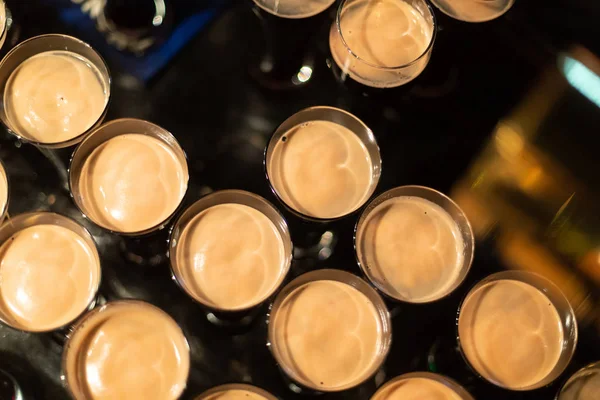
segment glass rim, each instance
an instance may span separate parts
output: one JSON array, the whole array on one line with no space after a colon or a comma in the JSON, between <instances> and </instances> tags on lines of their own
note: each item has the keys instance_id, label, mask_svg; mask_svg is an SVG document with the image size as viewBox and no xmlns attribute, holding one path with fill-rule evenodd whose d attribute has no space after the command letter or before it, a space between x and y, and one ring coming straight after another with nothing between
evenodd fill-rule
<instances>
[{"instance_id":1,"label":"glass rim","mask_svg":"<svg viewBox=\"0 0 600 400\"><path fill-rule=\"evenodd\" d=\"M71 328L63 347L61 362L62 379L68 392L75 398L77 398L74 393L69 382L67 365L67 359L72 349L70 345L73 338L77 333L86 323L89 319L109 308L125 304L129 304L138 307L149 307L157 311L171 321L178 329L183 340L190 364L182 387L181 394L185 391L188 381L191 368L191 352L188 340L182 328L173 317L161 308L153 304L143 300L135 299L121 299L108 302L100 306L95 307L83 314Z\"/></svg>"},{"instance_id":2,"label":"glass rim","mask_svg":"<svg viewBox=\"0 0 600 400\"><path fill-rule=\"evenodd\" d=\"M475 400L473 396L461 385L456 381L442 374L426 371L416 371L399 375L389 380L379 387L375 393L370 398L371 400L375 399L378 394L392 385L401 381L410 379L419 378L432 380L442 384L453 391L460 396L462 400Z\"/></svg>"},{"instance_id":3,"label":"glass rim","mask_svg":"<svg viewBox=\"0 0 600 400\"><path fill-rule=\"evenodd\" d=\"M271 135L264 150L263 159L263 167L266 178L271 191L280 203L289 211L296 216L304 220L319 223L328 223L340 220L348 217L359 212L369 201L373 195L380 180L383 164L379 145L372 130L359 118L355 115L343 109L331 106L312 106L299 110L287 118L280 124L277 127ZM378 170L378 174L371 174L376 176L376 181L372 184L371 193L361 205L345 214L331 218L326 218L311 216L297 210L285 202L273 183L269 173L270 150L274 149L275 144L277 143L281 128L294 118L301 113L307 113L320 110L340 113L352 119L360 125L364 130L369 139L376 148L379 155L379 159L377 165L371 160L373 168ZM367 147L359 136L361 143ZM352 132L358 137L358 135L353 131Z\"/></svg>"},{"instance_id":4,"label":"glass rim","mask_svg":"<svg viewBox=\"0 0 600 400\"><path fill-rule=\"evenodd\" d=\"M267 323L267 337L269 349L277 364L290 379L314 391L326 393L340 392L357 387L376 374L387 359L393 341L391 316L383 299L376 290L360 277L347 271L336 269L319 269L304 273L298 276L284 286L270 305ZM379 351L375 356L376 361L368 370L363 379L358 382L348 384L338 387L318 387L298 378L297 374L281 359L276 343L273 322L282 303L298 288L309 283L328 280L342 283L352 287L370 300L376 310L380 325L381 341Z\"/></svg>"},{"instance_id":5,"label":"glass rim","mask_svg":"<svg viewBox=\"0 0 600 400\"><path fill-rule=\"evenodd\" d=\"M208 396L221 393L221 392L229 390L244 390L256 394L260 395L267 400L278 400L275 396L260 387L254 385L243 383L229 383L212 387L201 393L194 398L194 400L202 400L207 398Z\"/></svg>"},{"instance_id":6,"label":"glass rim","mask_svg":"<svg viewBox=\"0 0 600 400\"><path fill-rule=\"evenodd\" d=\"M488 22L501 17L509 11L517 0L508 0L508 3L505 9L498 13L492 15L492 16L481 19L466 19L458 18L455 14L453 15L447 12L445 8L440 6L438 0L430 0L433 5L441 12L454 20L463 22L476 24L477 23L481 23Z\"/></svg>"},{"instance_id":7,"label":"glass rim","mask_svg":"<svg viewBox=\"0 0 600 400\"><path fill-rule=\"evenodd\" d=\"M276 17L281 18L293 20L297 20L310 18L324 12L335 3L336 0L330 0L330 3L325 7L316 12L306 13L307 14L293 15L294 16L289 15L275 14L272 10L268 9L265 5L260 2L260 0L253 0L254 4L263 10Z\"/></svg>"},{"instance_id":8,"label":"glass rim","mask_svg":"<svg viewBox=\"0 0 600 400\"><path fill-rule=\"evenodd\" d=\"M0 38L4 37L4 36L7 32L8 26L7 19L8 17L7 12L8 8L6 7L6 3L4 0L0 0L0 6L4 12L4 22L1 30L0 31ZM2 45L3 47L3 42Z\"/></svg>"},{"instance_id":9,"label":"glass rim","mask_svg":"<svg viewBox=\"0 0 600 400\"><path fill-rule=\"evenodd\" d=\"M68 175L68 183L69 193L76 207L85 218L100 228L109 233L125 237L137 238L147 235L165 228L173 218L180 210L189 189L189 169L187 155L175 137L171 132L160 126L149 121L135 118L122 118L109 121L93 129L79 144L72 153L67 171ZM88 215L82 204L78 200L79 196L74 196L73 187L79 187L79 178L75 183L73 173L73 163L76 156L84 144L96 134L107 127L125 122L138 123L155 128L170 138L173 143L168 143L162 139L159 139L175 152L180 150L182 158L185 162L186 182L186 187L182 197L177 206L165 219L151 227L139 231L131 232L125 232L113 229L105 226L96 221ZM102 144L115 137L127 134L131 134L131 132L121 132L101 142ZM88 158L97 146L81 161L82 168Z\"/></svg>"},{"instance_id":10,"label":"glass rim","mask_svg":"<svg viewBox=\"0 0 600 400\"><path fill-rule=\"evenodd\" d=\"M429 2L423 0L424 6L425 4L432 19L432 32L430 41L422 53L412 61L398 66L394 66L390 67L372 63L365 60L356 54L347 43L341 29L341 15L345 5L349 1L354 1L352 0L342 0L336 13L335 21L337 32L348 54L358 61L366 65L379 70L390 71L394 71L412 66L417 63L427 55L433 47L437 34L437 20L434 12ZM406 0L400 0L398 1L406 2Z\"/></svg>"},{"instance_id":11,"label":"glass rim","mask_svg":"<svg viewBox=\"0 0 600 400\"><path fill-rule=\"evenodd\" d=\"M90 307L96 303L102 281L102 263L96 242L93 236L88 229L73 219L64 215L58 213L46 211L36 211L18 214L5 221L0 224L0 230L6 225L32 218L45 215L65 221L70 224L76 225L85 236L78 232L72 231L85 240L94 244L90 247L97 260L98 272L98 281L95 287L90 301L82 311L74 318L68 322L54 328L38 330L28 330L20 327L16 327L9 323L0 315L0 323L8 326L20 332L39 334L46 334L63 330L71 326L90 311ZM39 225L50 225L50 223L31 223L15 231L14 234L27 228ZM0 242L1 246L5 242ZM72 230L63 226L66 229Z\"/></svg>"},{"instance_id":12,"label":"glass rim","mask_svg":"<svg viewBox=\"0 0 600 400\"><path fill-rule=\"evenodd\" d=\"M455 322L455 334L459 352L463 360L470 370L479 378L497 387L514 392L525 392L534 390L549 385L557 380L564 371L571 361L576 349L578 341L578 326L575 312L568 299L559 287L546 277L534 272L519 270L505 270L488 275L474 284L460 302L456 315ZM490 283L505 280L520 282L532 287L547 297L559 314L562 329L562 318L558 309L554 301L547 295L545 291L526 281L524 277L532 278L544 283L544 285L551 288L564 302L568 306L566 310L572 321L572 334L571 339L572 345L561 372L548 381L547 380L555 371L556 366L559 364L560 358L549 373L537 382L531 385L523 387L515 388L500 384L499 382L491 380L484 376L474 367L465 354L459 332L460 317L465 303L477 290ZM563 332L563 341L566 340L568 332ZM563 344L561 355L566 351L564 343Z\"/></svg>"},{"instance_id":13,"label":"glass rim","mask_svg":"<svg viewBox=\"0 0 600 400\"><path fill-rule=\"evenodd\" d=\"M0 158L0 176L3 176L6 182L7 190L7 192L6 201L4 205L0 210L0 225L5 222L4 221L4 220L8 213L8 209L10 200L10 182L8 174L5 167L4 163Z\"/></svg>"},{"instance_id":14,"label":"glass rim","mask_svg":"<svg viewBox=\"0 0 600 400\"><path fill-rule=\"evenodd\" d=\"M386 296L395 301L407 304L431 304L443 300L452 294L465 280L472 266L475 254L475 238L470 221L462 209L452 198L438 190L426 186L416 185L405 185L390 189L378 195L368 202L354 226L353 237L354 254L358 265L362 272L375 287ZM358 239L359 228L366 220L371 213L380 205L389 200L404 196L401 194L394 194L394 192L401 191L408 189L414 189L427 191L443 199L448 202L459 211L464 218L465 226L467 227L470 238L468 245L471 250L467 264L459 269L465 273L455 281L448 292L439 297L428 300L420 301L412 301L393 295L388 289L372 278L372 274L359 255L358 248L359 248ZM458 222L453 217L452 219L458 226ZM424 197L412 195L412 197ZM463 234L463 240L465 239ZM430 201L432 200L424 199Z\"/></svg>"},{"instance_id":15,"label":"glass rim","mask_svg":"<svg viewBox=\"0 0 600 400\"><path fill-rule=\"evenodd\" d=\"M597 371L597 373L600 377L600 361L596 361L585 365L570 375L561 385L553 400L560 400L561 395L568 385L572 383L574 380L584 376L585 373L590 372Z\"/></svg>"},{"instance_id":16,"label":"glass rim","mask_svg":"<svg viewBox=\"0 0 600 400\"><path fill-rule=\"evenodd\" d=\"M7 131L21 141L38 147L54 149L69 147L80 142L89 134L96 129L106 116L111 100L111 89L112 79L110 70L105 60L98 51L85 41L69 35L56 33L50 33L35 36L27 39L19 43L15 46L4 56L0 62L0 70L4 67L6 61L17 51L23 47L27 46L36 41L48 38L58 38L69 41L75 42L87 48L96 54L106 70L107 74L106 79L106 103L102 112L92 125L83 132L72 138L59 142L42 142L30 139L17 132L11 127L7 126ZM78 53L77 54L83 57L92 64L94 63L88 58ZM23 63L20 63L15 69L19 67ZM43 53L39 52L35 55Z\"/></svg>"},{"instance_id":17,"label":"glass rim","mask_svg":"<svg viewBox=\"0 0 600 400\"><path fill-rule=\"evenodd\" d=\"M217 312L228 313L235 313L248 311L259 306L269 299L273 294L277 292L284 282L291 268L293 257L293 245L288 224L283 215L273 204L258 194L243 190L235 189L225 189L212 192L203 196L190 205L178 216L173 225L168 238L168 255L170 272L172 278L177 285L188 297L201 306ZM290 251L284 254L285 259L280 278L277 283L267 295L255 304L236 308L223 308L203 301L190 291L184 281L179 275L177 271L175 259L179 245L179 238L189 223L200 213L214 206L224 204L229 204L232 202L221 202L201 208L188 219L184 221L185 214L193 208L214 198L222 195L236 195L251 198L261 203L275 213L279 217L280 221L274 221L260 210L246 204L238 203L253 208L268 218L270 222L274 225L281 238L285 251L286 243L289 247ZM278 228L281 227L283 234Z\"/></svg>"}]
</instances>

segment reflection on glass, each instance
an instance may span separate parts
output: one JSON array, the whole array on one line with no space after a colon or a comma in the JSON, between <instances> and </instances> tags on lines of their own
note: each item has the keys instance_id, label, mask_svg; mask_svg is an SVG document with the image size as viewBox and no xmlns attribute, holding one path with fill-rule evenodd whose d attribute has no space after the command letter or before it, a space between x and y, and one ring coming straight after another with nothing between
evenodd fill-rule
<instances>
[{"instance_id":1,"label":"reflection on glass","mask_svg":"<svg viewBox=\"0 0 600 400\"><path fill-rule=\"evenodd\" d=\"M19 385L15 378L7 372L0 369L0 399L20 400L24 400L23 394Z\"/></svg>"},{"instance_id":2,"label":"reflection on glass","mask_svg":"<svg viewBox=\"0 0 600 400\"><path fill-rule=\"evenodd\" d=\"M9 190L9 182L7 173L3 163L0 160L0 225L4 220L4 218L8 216L9 195L10 191Z\"/></svg>"},{"instance_id":3,"label":"reflection on glass","mask_svg":"<svg viewBox=\"0 0 600 400\"><path fill-rule=\"evenodd\" d=\"M194 399L196 400L277 400L277 398L264 390L254 386L246 384L228 384L224 385L218 386L208 390Z\"/></svg>"},{"instance_id":4,"label":"reflection on glass","mask_svg":"<svg viewBox=\"0 0 600 400\"><path fill-rule=\"evenodd\" d=\"M106 36L106 41L121 51L130 51L138 56L142 55L154 46L164 41L172 22L172 11L170 7L170 2L163 0L102 0L98 6L100 10L89 10L90 15L95 19L96 28ZM90 8L83 6L83 11Z\"/></svg>"},{"instance_id":5,"label":"reflection on glass","mask_svg":"<svg viewBox=\"0 0 600 400\"><path fill-rule=\"evenodd\" d=\"M401 86L416 78L425 68L430 58L436 31L436 24L433 12L425 0L345 0L340 4L335 20L330 28L329 43L332 56L341 72L340 80L345 80L348 76L359 83L372 87L385 88Z\"/></svg>"},{"instance_id":6,"label":"reflection on glass","mask_svg":"<svg viewBox=\"0 0 600 400\"><path fill-rule=\"evenodd\" d=\"M0 49L1 49L6 39L7 33L9 28L7 18L8 20L8 10L5 4L5 0L0 0Z\"/></svg>"},{"instance_id":7,"label":"reflection on glass","mask_svg":"<svg viewBox=\"0 0 600 400\"><path fill-rule=\"evenodd\" d=\"M516 0L432 0L432 3L441 11L453 18L468 22L485 22L499 17L508 11Z\"/></svg>"},{"instance_id":8,"label":"reflection on glass","mask_svg":"<svg viewBox=\"0 0 600 400\"><path fill-rule=\"evenodd\" d=\"M583 368L570 377L564 385L557 396L556 400L594 400L598 399L600 392L600 362L596 362Z\"/></svg>"},{"instance_id":9,"label":"reflection on glass","mask_svg":"<svg viewBox=\"0 0 600 400\"><path fill-rule=\"evenodd\" d=\"M381 387L371 398L371 400L414 400L423 399L452 400L475 400L464 388L454 381L442 375L428 372L415 372L401 375L391 380Z\"/></svg>"},{"instance_id":10,"label":"reflection on glass","mask_svg":"<svg viewBox=\"0 0 600 400\"><path fill-rule=\"evenodd\" d=\"M62 369L68 389L75 400L106 399L119 399L140 400L154 399L177 400L186 387L190 366L190 349L184 333L174 320L165 312L156 306L137 300L120 300L107 303L89 312L74 326L63 351Z\"/></svg>"},{"instance_id":11,"label":"reflection on glass","mask_svg":"<svg viewBox=\"0 0 600 400\"><path fill-rule=\"evenodd\" d=\"M15 215L0 227L0 259L2 283L2 290L0 294L0 321L16 329L31 332L50 332L67 326L83 313L95 300L100 285L101 271L100 260L94 239L86 229L71 219L58 214L46 212Z\"/></svg>"},{"instance_id":12,"label":"reflection on glass","mask_svg":"<svg viewBox=\"0 0 600 400\"><path fill-rule=\"evenodd\" d=\"M102 122L106 112L110 95L110 77L108 69L100 55L86 43L70 36L55 34L48 34L29 39L21 43L9 52L0 64L0 91L3 97L0 109L0 118L9 131L22 140L47 148L64 148L80 142L87 133Z\"/></svg>"},{"instance_id":13,"label":"reflection on glass","mask_svg":"<svg viewBox=\"0 0 600 400\"><path fill-rule=\"evenodd\" d=\"M293 115L280 125L269 141L265 155L265 165L269 182L275 194L288 208L303 219L319 221L328 221L346 216L360 208L372 194L379 180L381 169L381 161L378 147L372 132L363 122L353 115L343 110L331 107L320 106L308 108Z\"/></svg>"},{"instance_id":14,"label":"reflection on glass","mask_svg":"<svg viewBox=\"0 0 600 400\"><path fill-rule=\"evenodd\" d=\"M310 17L320 13L327 9L336 0L253 0L257 5L270 13L279 17L297 19Z\"/></svg>"},{"instance_id":15,"label":"reflection on glass","mask_svg":"<svg viewBox=\"0 0 600 400\"><path fill-rule=\"evenodd\" d=\"M355 250L361 269L373 284L384 293L396 300L414 303L426 303L440 299L448 295L462 283L470 268L474 252L474 238L469 222L460 208L448 197L434 189L418 186L402 186L388 191L375 198L365 209L357 223L355 233Z\"/></svg>"},{"instance_id":16,"label":"reflection on glass","mask_svg":"<svg viewBox=\"0 0 600 400\"><path fill-rule=\"evenodd\" d=\"M164 129L147 121L135 119L119 119L108 122L89 134L75 151L71 160L69 180L73 199L81 211L97 225L107 230L131 237L141 236L164 228L180 205L187 190L189 176L186 156L173 135Z\"/></svg>"},{"instance_id":17,"label":"reflection on glass","mask_svg":"<svg viewBox=\"0 0 600 400\"><path fill-rule=\"evenodd\" d=\"M391 321L384 302L374 289L361 279L345 271L324 269L301 275L282 289L272 305L268 327L269 347L279 365L290 379L295 382L290 388L295 391L300 387L319 392L338 392L357 386L372 376L378 371L386 357L391 344Z\"/></svg>"},{"instance_id":18,"label":"reflection on glass","mask_svg":"<svg viewBox=\"0 0 600 400\"><path fill-rule=\"evenodd\" d=\"M175 223L171 237L169 254L172 271L176 281L190 297L212 312L211 322L219 323L217 319L220 314L224 323L243 319L277 290L284 280L291 264L292 245L287 225L280 213L271 204L261 197L252 193L239 190L225 190L212 193L202 198L186 209Z\"/></svg>"},{"instance_id":19,"label":"reflection on glass","mask_svg":"<svg viewBox=\"0 0 600 400\"><path fill-rule=\"evenodd\" d=\"M326 11L336 0L253 0L256 5L254 11L263 28L263 41L264 49L260 52L260 56L257 60L253 60L250 66L250 71L253 77L261 84L267 88L277 90L301 87L311 80L316 63L315 41L324 26L327 15Z\"/></svg>"},{"instance_id":20,"label":"reflection on glass","mask_svg":"<svg viewBox=\"0 0 600 400\"><path fill-rule=\"evenodd\" d=\"M487 381L502 388L518 391L532 390L547 385L559 376L570 362L578 340L578 332L573 310L565 297L555 285L539 275L526 272L506 271L494 274L479 282L467 295L460 308L457 322L460 350L472 368Z\"/></svg>"}]
</instances>

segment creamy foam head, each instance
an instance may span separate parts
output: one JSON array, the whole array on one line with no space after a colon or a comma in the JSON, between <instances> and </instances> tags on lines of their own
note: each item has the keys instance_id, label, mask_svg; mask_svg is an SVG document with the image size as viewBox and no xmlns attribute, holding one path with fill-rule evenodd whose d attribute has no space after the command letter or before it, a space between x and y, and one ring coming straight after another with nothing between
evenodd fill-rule
<instances>
[{"instance_id":1,"label":"creamy foam head","mask_svg":"<svg viewBox=\"0 0 600 400\"><path fill-rule=\"evenodd\" d=\"M462 306L458 322L460 343L464 354L474 369L486 379L498 385L512 389L523 389L535 385L548 376L558 362L561 352L563 340L563 331L559 314L550 300L539 290L529 284L518 281L505 279L484 284L469 294Z\"/></svg>"},{"instance_id":2,"label":"creamy foam head","mask_svg":"<svg viewBox=\"0 0 600 400\"><path fill-rule=\"evenodd\" d=\"M388 69L404 66L413 62L423 55L428 48L433 36L433 23L431 19L427 19L406 0L358 0L348 1L340 16L339 32L335 21L330 32L330 48L334 59L340 68L355 80L368 86L381 87L394 87L405 83L417 76L426 65L427 60L399 73L399 71Z\"/></svg>"},{"instance_id":3,"label":"creamy foam head","mask_svg":"<svg viewBox=\"0 0 600 400\"><path fill-rule=\"evenodd\" d=\"M267 400L267 398L261 395L244 390L225 390L225 391L217 393L212 394L207 397L201 397L198 399L207 400Z\"/></svg>"},{"instance_id":4,"label":"creamy foam head","mask_svg":"<svg viewBox=\"0 0 600 400\"><path fill-rule=\"evenodd\" d=\"M61 50L41 53L27 59L16 68L8 79L4 93L4 101L7 117L14 130L26 139L42 143L59 143L75 138L91 128L100 118L108 102L107 90L100 77L100 72L89 60L75 53Z\"/></svg>"},{"instance_id":5,"label":"creamy foam head","mask_svg":"<svg viewBox=\"0 0 600 400\"><path fill-rule=\"evenodd\" d=\"M6 32L6 7L5 2L6 1L2 0L0 2L0 35L4 35L4 38L0 38L0 48L4 43Z\"/></svg>"},{"instance_id":6,"label":"creamy foam head","mask_svg":"<svg viewBox=\"0 0 600 400\"><path fill-rule=\"evenodd\" d=\"M575 377L571 377L562 389L557 399L558 400L597 400L600 392L600 362L598 362L593 365L589 366L582 370L578 371Z\"/></svg>"},{"instance_id":7,"label":"creamy foam head","mask_svg":"<svg viewBox=\"0 0 600 400\"><path fill-rule=\"evenodd\" d=\"M401 196L384 201L369 213L357 234L357 251L358 257L369 278L381 289L392 297L411 302L427 302L443 297L453 289L464 264L464 241L459 226L443 208L432 202L419 197Z\"/></svg>"},{"instance_id":8,"label":"creamy foam head","mask_svg":"<svg viewBox=\"0 0 600 400\"><path fill-rule=\"evenodd\" d=\"M288 260L284 253L283 239L273 222L265 215L254 208L240 204L228 203L213 206L199 213L184 227L178 242L175 256L177 260L174 271L190 294L203 304L220 309L237 310L254 306L265 300L281 283L287 271Z\"/></svg>"},{"instance_id":9,"label":"creamy foam head","mask_svg":"<svg viewBox=\"0 0 600 400\"><path fill-rule=\"evenodd\" d=\"M161 310L146 303L135 301L123 301L108 304L91 312L76 329L67 345L63 366L69 387L77 400L112 400L116 399L141 400L176 400L185 388L190 364L188 345L183 333L174 320Z\"/></svg>"},{"instance_id":10,"label":"creamy foam head","mask_svg":"<svg viewBox=\"0 0 600 400\"><path fill-rule=\"evenodd\" d=\"M370 400L463 400L463 397L456 393L454 390L440 382L433 379L422 377L412 377L390 382L379 390Z\"/></svg>"},{"instance_id":11,"label":"creamy foam head","mask_svg":"<svg viewBox=\"0 0 600 400\"><path fill-rule=\"evenodd\" d=\"M334 0L254 0L257 5L267 11L280 17L289 18L306 18L318 14L325 10L336 1Z\"/></svg>"},{"instance_id":12,"label":"creamy foam head","mask_svg":"<svg viewBox=\"0 0 600 400\"><path fill-rule=\"evenodd\" d=\"M0 246L0 313L5 321L16 328L28 331L46 331L62 327L70 323L81 314L92 301L99 285L100 275L100 265L96 250L91 248L82 237L69 229L56 225L35 225L18 231Z\"/></svg>"},{"instance_id":13,"label":"creamy foam head","mask_svg":"<svg viewBox=\"0 0 600 400\"><path fill-rule=\"evenodd\" d=\"M514 3L514 0L432 0L433 3L443 12L452 17L463 21L474 22L485 22L496 18L502 15L509 10Z\"/></svg>"},{"instance_id":14,"label":"creamy foam head","mask_svg":"<svg viewBox=\"0 0 600 400\"><path fill-rule=\"evenodd\" d=\"M279 363L294 379L305 385L327 391L342 390L359 384L368 377L378 357L382 342L382 323L377 309L368 297L352 286L341 282L329 280L317 280L305 284L297 288L287 295L271 318L273 336L271 345L277 348L280 358Z\"/></svg>"},{"instance_id":15,"label":"creamy foam head","mask_svg":"<svg viewBox=\"0 0 600 400\"><path fill-rule=\"evenodd\" d=\"M123 134L112 138L99 145L84 162L79 178L79 189L84 213L96 223L108 229L120 232L132 233L152 228L163 222L177 209L187 189L188 177L186 169L172 148L162 141L151 136L140 134Z\"/></svg>"},{"instance_id":16,"label":"creamy foam head","mask_svg":"<svg viewBox=\"0 0 600 400\"><path fill-rule=\"evenodd\" d=\"M313 121L293 127L275 144L268 167L269 179L281 199L290 207L301 213L312 217L326 219L340 217L354 211L364 204L370 194L373 181L373 170L372 161L365 146L357 135L344 126L328 121Z\"/></svg>"},{"instance_id":17,"label":"creamy foam head","mask_svg":"<svg viewBox=\"0 0 600 400\"><path fill-rule=\"evenodd\" d=\"M197 397L195 400L277 400L274 396L261 389L245 384L228 384L211 389Z\"/></svg>"},{"instance_id":18,"label":"creamy foam head","mask_svg":"<svg viewBox=\"0 0 600 400\"><path fill-rule=\"evenodd\" d=\"M8 178L6 172L0 163L0 224L2 221L3 216L1 212L6 211L8 204L9 193L8 184Z\"/></svg>"}]
</instances>

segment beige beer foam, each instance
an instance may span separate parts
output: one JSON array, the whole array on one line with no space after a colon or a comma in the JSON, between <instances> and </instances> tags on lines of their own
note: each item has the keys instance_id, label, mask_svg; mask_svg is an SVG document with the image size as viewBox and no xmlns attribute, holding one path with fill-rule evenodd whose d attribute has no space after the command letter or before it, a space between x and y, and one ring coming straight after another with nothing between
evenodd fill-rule
<instances>
[{"instance_id":1,"label":"beige beer foam","mask_svg":"<svg viewBox=\"0 0 600 400\"><path fill-rule=\"evenodd\" d=\"M3 0L1 1L0 10L0 49L4 44L6 39L8 27L7 28L6 9L5 1Z\"/></svg>"},{"instance_id":2,"label":"beige beer foam","mask_svg":"<svg viewBox=\"0 0 600 400\"><path fill-rule=\"evenodd\" d=\"M188 176L181 162L173 150L159 139L144 134L124 134L112 138L98 146L85 161L80 174L79 185L84 211L92 220L105 228L120 232L132 233L152 228L165 220L177 209L187 189Z\"/></svg>"},{"instance_id":3,"label":"beige beer foam","mask_svg":"<svg viewBox=\"0 0 600 400\"><path fill-rule=\"evenodd\" d=\"M418 10L404 0L361 0L354 2L345 9L340 17L341 38L337 31L337 26L333 26L330 35L330 46L334 60L342 70L347 71L353 79L366 85L378 87L395 86L399 84L398 72L384 69L407 65L420 57L428 47L433 35L432 24L425 19ZM371 65L366 65L351 54L348 49L362 60Z\"/></svg>"},{"instance_id":4,"label":"beige beer foam","mask_svg":"<svg viewBox=\"0 0 600 400\"><path fill-rule=\"evenodd\" d=\"M267 398L259 394L251 392L246 390L238 389L234 389L230 390L226 390L206 396L208 397L199 396L196 400L268 400Z\"/></svg>"},{"instance_id":5,"label":"beige beer foam","mask_svg":"<svg viewBox=\"0 0 600 400\"><path fill-rule=\"evenodd\" d=\"M109 303L102 309L93 311L76 330L68 344L65 366L68 383L78 400L85 399L76 395L83 392L86 400L113 400L117 399L138 400L173 400L178 398L186 386L190 363L187 341L178 325L166 314L158 308L142 302L123 301L125 302Z\"/></svg>"},{"instance_id":6,"label":"beige beer foam","mask_svg":"<svg viewBox=\"0 0 600 400\"><path fill-rule=\"evenodd\" d=\"M276 346L279 350L282 366L293 374L300 383L307 382L312 386L326 390L338 390L356 385L366 379L377 357L382 340L382 328L377 309L366 296L350 285L336 281L322 280L307 283L297 288L284 299L271 322L274 326L274 334L272 346Z\"/></svg>"},{"instance_id":7,"label":"beige beer foam","mask_svg":"<svg viewBox=\"0 0 600 400\"><path fill-rule=\"evenodd\" d=\"M0 163L0 224L2 221L2 211L7 208L9 195L8 180L7 173Z\"/></svg>"},{"instance_id":8,"label":"beige beer foam","mask_svg":"<svg viewBox=\"0 0 600 400\"><path fill-rule=\"evenodd\" d=\"M449 292L458 278L464 261L464 242L459 226L443 208L436 204L423 198L406 196L390 199L377 206L368 216L364 223L364 227L357 235L357 251L368 272L369 278L393 297L413 302L424 302L441 298Z\"/></svg>"},{"instance_id":9,"label":"beige beer foam","mask_svg":"<svg viewBox=\"0 0 600 400\"><path fill-rule=\"evenodd\" d=\"M442 383L432 379L421 377L412 377L414 378L401 379L382 388L370 400L462 400L462 397L453 390Z\"/></svg>"},{"instance_id":10,"label":"beige beer foam","mask_svg":"<svg viewBox=\"0 0 600 400\"><path fill-rule=\"evenodd\" d=\"M91 128L101 117L108 101L107 91L100 79L100 73L90 61L79 55L68 51L50 51L35 55L21 63L10 76L5 89L4 95L7 117L14 130L26 139L42 143L59 143L75 138Z\"/></svg>"},{"instance_id":11,"label":"beige beer foam","mask_svg":"<svg viewBox=\"0 0 600 400\"><path fill-rule=\"evenodd\" d=\"M317 218L336 218L356 210L367 200L372 183L372 174L373 170L371 158L365 146L357 135L344 126L328 121L313 121L293 127L274 147L270 162L269 173L271 182L278 194L287 205L306 215Z\"/></svg>"},{"instance_id":12,"label":"beige beer foam","mask_svg":"<svg viewBox=\"0 0 600 400\"><path fill-rule=\"evenodd\" d=\"M597 400L600 389L600 371L595 367L590 369L580 375L573 382L572 378L565 384L556 400Z\"/></svg>"},{"instance_id":13,"label":"beige beer foam","mask_svg":"<svg viewBox=\"0 0 600 400\"><path fill-rule=\"evenodd\" d=\"M9 324L17 328L29 331L45 331L63 327L79 316L93 300L99 284L100 274L100 263L95 251L79 235L68 229L57 225L35 225L17 232L0 246L0 313Z\"/></svg>"},{"instance_id":14,"label":"beige beer foam","mask_svg":"<svg viewBox=\"0 0 600 400\"><path fill-rule=\"evenodd\" d=\"M336 0L254 0L257 5L275 15L286 18L306 18L317 14L328 8Z\"/></svg>"},{"instance_id":15,"label":"beige beer foam","mask_svg":"<svg viewBox=\"0 0 600 400\"><path fill-rule=\"evenodd\" d=\"M504 0L434 0L433 3L443 12L452 17L463 21L474 22L485 22L496 18L507 12L509 8L513 5L514 1Z\"/></svg>"},{"instance_id":16,"label":"beige beer foam","mask_svg":"<svg viewBox=\"0 0 600 400\"><path fill-rule=\"evenodd\" d=\"M560 357L563 339L563 332L560 318L556 309L548 298L540 291L529 284L512 280L501 280L485 284L468 296L461 309L459 320L459 336L462 350L473 367L485 378L501 386L513 389L522 389L536 384L544 379L554 368Z\"/></svg>"},{"instance_id":17,"label":"beige beer foam","mask_svg":"<svg viewBox=\"0 0 600 400\"><path fill-rule=\"evenodd\" d=\"M283 280L287 269L283 240L274 223L265 215L256 209L242 204L227 203L213 206L203 211L193 218L184 228L178 243L176 273L182 279L185 286L197 300L209 306L221 309L236 310L252 307L266 299Z\"/></svg>"}]
</instances>

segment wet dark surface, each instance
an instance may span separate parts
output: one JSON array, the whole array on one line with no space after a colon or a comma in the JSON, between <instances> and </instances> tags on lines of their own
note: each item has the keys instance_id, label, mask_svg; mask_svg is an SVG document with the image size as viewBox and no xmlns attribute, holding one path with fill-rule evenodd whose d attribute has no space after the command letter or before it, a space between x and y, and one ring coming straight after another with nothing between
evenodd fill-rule
<instances>
[{"instance_id":1,"label":"wet dark surface","mask_svg":"<svg viewBox=\"0 0 600 400\"><path fill-rule=\"evenodd\" d=\"M240 2L227 9L182 51L164 72L145 87L115 73L108 118L137 117L155 122L173 133L187 153L191 177L186 203L190 204L208 191L231 188L248 190L267 198L279 207L291 224L293 242L320 228L304 224L282 208L269 190L262 164L263 152L269 137L279 123L298 110L312 105L331 105L351 111L371 127L380 143L384 172L375 194L403 184L425 185L446 192L463 173L499 119L506 115L532 84L543 64L553 58L537 34L522 23L530 9L515 7L504 19L476 26L454 22L437 13L441 28L429 67L409 89L362 95L360 90L338 83L326 63L327 41L319 35L313 78L304 88L280 93L260 88L248 73L249 61L259 42L260 28L248 2ZM166 310L183 328L191 346L192 367L184 399L190 399L212 386L230 382L248 382L263 387L282 399L303 398L290 392L266 346L265 309L246 332L232 332L210 325L203 311L172 282L167 264L147 268L127 261L120 250L121 238L104 233L82 218L61 182L61 171L37 149L4 135L0 143L0 156L8 171L10 183L10 214L46 209L67 215L87 226L94 235L101 252L103 273L102 293L109 300L124 298L144 299ZM527 393L510 393L493 387L469 372L455 349L455 316L460 301L474 282L501 268L487 243L478 243L474 264L465 282L451 296L433 304L420 306L389 304L393 320L393 346L381 373L358 388L343 393L323 395L322 399L368 399L382 382L405 372L424 370L439 372L459 380L477 399L551 399L567 376L582 366L600 358L600 342L594 334L583 332L578 350L568 370L552 386ZM69 399L60 377L61 345L49 335L27 334L0 325L0 368L7 368L22 385L31 399ZM324 261L301 260L293 262L289 279L313 268L339 268L359 274L352 247L352 230L357 214L327 226L338 240L330 258ZM61 27L36 25L29 30L23 27L23 37L44 32L61 32ZM0 376L0 399L6 399L3 382Z\"/></svg>"}]
</instances>

